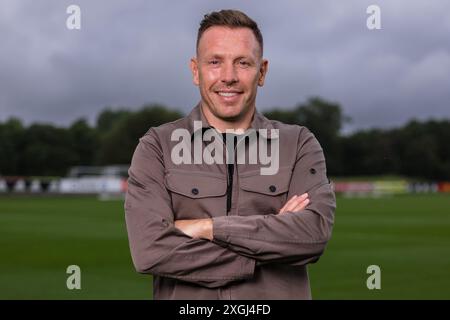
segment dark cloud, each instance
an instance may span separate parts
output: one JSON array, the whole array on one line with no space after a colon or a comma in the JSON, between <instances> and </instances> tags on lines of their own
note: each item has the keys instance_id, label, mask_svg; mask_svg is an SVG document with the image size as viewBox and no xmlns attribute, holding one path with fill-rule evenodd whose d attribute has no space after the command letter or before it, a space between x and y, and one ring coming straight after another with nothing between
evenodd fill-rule
<instances>
[{"instance_id":1,"label":"dark cloud","mask_svg":"<svg viewBox=\"0 0 450 320\"><path fill-rule=\"evenodd\" d=\"M348 129L364 127L399 125L412 118L445 117L450 118L450 40L450 5L447 0L433 1L432 5L424 1L376 1L381 8L382 30L371 31L366 28L366 8L375 1L247 1L120 1L33 1L1 0L0 31L2 38L0 53L0 122L14 115L28 122L43 121L66 125L79 117L86 117L92 121L105 106L137 108L148 102L160 102L187 112L199 99L197 88L192 84L188 63L195 50L196 29L204 13L221 8L237 8L246 12L259 23L265 38L265 56L271 61L266 86L260 90L257 103L261 110L276 106L292 107L310 97L316 95L341 103L345 112L354 119ZM66 9L71 3L81 6L82 29L78 31L66 30Z\"/></svg>"}]
</instances>

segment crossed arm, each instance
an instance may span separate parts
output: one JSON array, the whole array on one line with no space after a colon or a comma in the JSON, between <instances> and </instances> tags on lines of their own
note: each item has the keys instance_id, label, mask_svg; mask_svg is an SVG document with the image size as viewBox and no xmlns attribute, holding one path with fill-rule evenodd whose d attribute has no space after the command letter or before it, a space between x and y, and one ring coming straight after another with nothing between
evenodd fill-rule
<instances>
[{"instance_id":1,"label":"crossed arm","mask_svg":"<svg viewBox=\"0 0 450 320\"><path fill-rule=\"evenodd\" d=\"M212 241L214 236L213 233L213 221L209 218L204 219L190 219L176 220L174 224L176 228L177 228L190 237L196 239L204 239ZM280 215L287 214L305 209L305 208L309 203L308 193L305 193L299 196L295 195L285 203L285 205L279 210L278 214Z\"/></svg>"}]
</instances>

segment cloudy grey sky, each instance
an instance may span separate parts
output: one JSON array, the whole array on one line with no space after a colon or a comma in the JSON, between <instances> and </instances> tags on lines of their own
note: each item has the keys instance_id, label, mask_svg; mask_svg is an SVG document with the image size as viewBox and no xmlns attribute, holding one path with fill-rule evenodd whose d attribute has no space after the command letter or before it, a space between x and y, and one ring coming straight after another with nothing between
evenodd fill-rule
<instances>
[{"instance_id":1,"label":"cloudy grey sky","mask_svg":"<svg viewBox=\"0 0 450 320\"><path fill-rule=\"evenodd\" d=\"M192 84L188 63L195 50L195 41L198 24L204 13L224 8L241 9L258 22L265 40L265 57L269 59L269 73L265 86L260 89L257 101L258 109L264 110L274 107L292 107L312 96L320 96L328 100L340 103L353 122L347 129L397 126L414 117L420 119L450 117L450 2L446 0L390 0L256 1L209 0L149 1L140 0L118 1L0 0L0 122L14 116L22 119L27 123L39 121L67 125L79 117L86 117L92 124L100 111L107 106L137 109L145 103L161 103L188 112L199 99L198 89ZM366 26L366 9L372 3L381 7L381 30L368 30ZM66 29L67 8L72 3L81 7L81 30Z\"/></svg>"}]
</instances>

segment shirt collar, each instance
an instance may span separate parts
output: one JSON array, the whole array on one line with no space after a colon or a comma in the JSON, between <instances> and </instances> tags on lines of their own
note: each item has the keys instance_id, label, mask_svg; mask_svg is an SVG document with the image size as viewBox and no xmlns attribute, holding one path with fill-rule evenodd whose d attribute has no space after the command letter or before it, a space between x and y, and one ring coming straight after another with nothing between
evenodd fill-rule
<instances>
[{"instance_id":1,"label":"shirt collar","mask_svg":"<svg viewBox=\"0 0 450 320\"><path fill-rule=\"evenodd\" d=\"M277 139L279 136L278 131L272 131L272 129L275 129L271 121L264 116L256 109L255 110L249 130L250 129L256 130L256 133L266 139ZM192 110L188 116L188 122L189 132L191 132L191 139L193 139L196 134L201 131L202 135L205 131L214 127L210 125L203 113L201 106L201 103L198 103ZM202 126L194 128L194 121L201 121Z\"/></svg>"}]
</instances>

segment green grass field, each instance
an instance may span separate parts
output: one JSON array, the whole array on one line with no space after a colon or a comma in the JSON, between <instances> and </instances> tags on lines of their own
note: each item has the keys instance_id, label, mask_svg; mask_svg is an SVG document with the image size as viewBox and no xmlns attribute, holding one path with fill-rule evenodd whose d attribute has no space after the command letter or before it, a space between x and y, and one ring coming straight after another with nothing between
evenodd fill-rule
<instances>
[{"instance_id":1,"label":"green grass field","mask_svg":"<svg viewBox=\"0 0 450 320\"><path fill-rule=\"evenodd\" d=\"M0 198L0 299L148 299L152 297L151 276L140 275L135 272L130 257L125 226L122 201L99 201L95 198L79 197L4 197ZM348 199L339 197L333 236L323 257L309 268L314 299L450 299L450 195L418 195L371 199L366 198ZM73 264L81 266L81 290L67 290L66 285L66 267ZM366 286L366 268L373 264L381 267L381 290L368 290Z\"/></svg>"}]
</instances>

